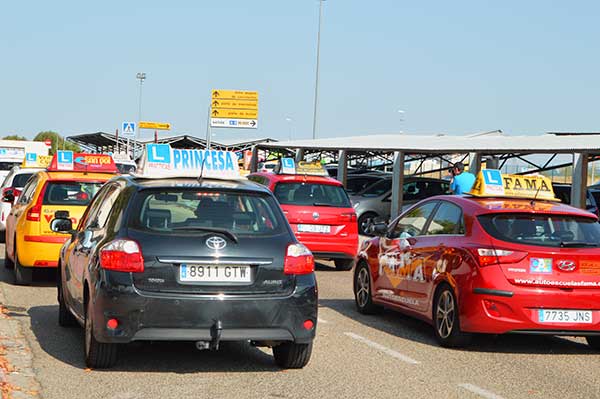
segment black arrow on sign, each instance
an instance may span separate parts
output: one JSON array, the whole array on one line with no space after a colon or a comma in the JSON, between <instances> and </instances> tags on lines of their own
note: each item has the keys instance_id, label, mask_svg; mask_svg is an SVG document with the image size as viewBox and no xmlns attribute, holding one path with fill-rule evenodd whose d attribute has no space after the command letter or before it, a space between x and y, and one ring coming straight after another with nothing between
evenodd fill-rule
<instances>
[{"instance_id":1,"label":"black arrow on sign","mask_svg":"<svg viewBox=\"0 0 600 399\"><path fill-rule=\"evenodd\" d=\"M218 91L215 90L213 93L214 98L215 97L219 97L219 95L220 95Z\"/></svg>"},{"instance_id":2,"label":"black arrow on sign","mask_svg":"<svg viewBox=\"0 0 600 399\"><path fill-rule=\"evenodd\" d=\"M220 103L216 100L214 101L213 101L212 105L214 106L218 106L219 104Z\"/></svg>"},{"instance_id":3,"label":"black arrow on sign","mask_svg":"<svg viewBox=\"0 0 600 399\"><path fill-rule=\"evenodd\" d=\"M254 127L256 124L256 123L253 119L250 123L250 125Z\"/></svg>"},{"instance_id":4,"label":"black arrow on sign","mask_svg":"<svg viewBox=\"0 0 600 399\"><path fill-rule=\"evenodd\" d=\"M215 110L212 112L213 116L216 116L220 113L216 110Z\"/></svg>"}]
</instances>

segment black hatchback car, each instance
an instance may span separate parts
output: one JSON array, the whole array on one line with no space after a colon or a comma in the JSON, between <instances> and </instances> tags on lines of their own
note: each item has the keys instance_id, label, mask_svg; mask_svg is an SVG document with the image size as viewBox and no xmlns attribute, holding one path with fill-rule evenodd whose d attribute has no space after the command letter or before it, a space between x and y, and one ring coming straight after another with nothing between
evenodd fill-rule
<instances>
[{"instance_id":1,"label":"black hatchback car","mask_svg":"<svg viewBox=\"0 0 600 399\"><path fill-rule=\"evenodd\" d=\"M275 363L283 368L302 368L309 362L317 321L317 288L312 254L295 237L274 197L266 188L245 180L194 179L188 178L148 179L132 176L120 176L106 183L90 204L77 229L73 231L67 211L57 211L51 225L53 230L71 235L60 251L58 279L59 323L62 327L80 323L85 329L85 360L88 367L108 368L116 362L118 345L136 341L195 341L197 349L218 349L220 341L248 341L255 345L272 347Z\"/></svg>"}]
</instances>

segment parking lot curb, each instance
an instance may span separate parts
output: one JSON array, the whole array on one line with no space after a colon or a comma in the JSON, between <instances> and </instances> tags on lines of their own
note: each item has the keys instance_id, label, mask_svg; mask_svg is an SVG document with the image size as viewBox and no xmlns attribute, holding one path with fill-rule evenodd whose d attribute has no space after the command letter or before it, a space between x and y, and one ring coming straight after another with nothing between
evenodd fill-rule
<instances>
[{"instance_id":1,"label":"parking lot curb","mask_svg":"<svg viewBox=\"0 0 600 399\"><path fill-rule=\"evenodd\" d=\"M39 382L37 380L32 366L33 356L27 340L22 331L21 323L17 320L12 318L10 312L10 307L6 302L3 288L0 284L0 389L2 399L15 398L13 399L39 398L41 389Z\"/></svg>"}]
</instances>

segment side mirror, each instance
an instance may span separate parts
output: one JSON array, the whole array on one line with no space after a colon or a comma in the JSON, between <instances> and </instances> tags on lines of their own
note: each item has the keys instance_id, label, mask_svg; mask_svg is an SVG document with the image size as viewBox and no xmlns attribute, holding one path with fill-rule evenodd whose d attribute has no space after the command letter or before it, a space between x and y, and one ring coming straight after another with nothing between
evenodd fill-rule
<instances>
[{"instance_id":1,"label":"side mirror","mask_svg":"<svg viewBox=\"0 0 600 399\"><path fill-rule=\"evenodd\" d=\"M72 221L69 219L53 219L50 224L50 229L54 232L59 233L70 234L73 230Z\"/></svg>"},{"instance_id":2,"label":"side mirror","mask_svg":"<svg viewBox=\"0 0 600 399\"><path fill-rule=\"evenodd\" d=\"M379 223L374 223L370 225L369 231L371 234L381 236L385 234L386 234L388 228L387 224L382 222L377 222Z\"/></svg>"},{"instance_id":3,"label":"side mirror","mask_svg":"<svg viewBox=\"0 0 600 399\"><path fill-rule=\"evenodd\" d=\"M11 204L14 202L15 198L14 192L12 189L9 189L5 190L2 196L2 202L11 203Z\"/></svg>"}]
</instances>

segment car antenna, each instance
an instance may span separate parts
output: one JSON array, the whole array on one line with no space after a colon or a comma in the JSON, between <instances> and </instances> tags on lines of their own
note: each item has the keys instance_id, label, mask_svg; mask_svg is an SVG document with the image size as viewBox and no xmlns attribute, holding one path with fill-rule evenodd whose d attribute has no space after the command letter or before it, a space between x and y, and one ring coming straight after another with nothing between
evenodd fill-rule
<instances>
[{"instance_id":1,"label":"car antenna","mask_svg":"<svg viewBox=\"0 0 600 399\"><path fill-rule=\"evenodd\" d=\"M540 185L536 191L534 198L531 200L530 204L533 208L535 204L535 202L540 191L542 186L542 184L540 184Z\"/></svg>"},{"instance_id":2,"label":"car antenna","mask_svg":"<svg viewBox=\"0 0 600 399\"><path fill-rule=\"evenodd\" d=\"M201 165L201 169L200 174L197 179L199 183L202 183L203 175L204 166L206 161L206 158L204 158Z\"/></svg>"}]
</instances>

